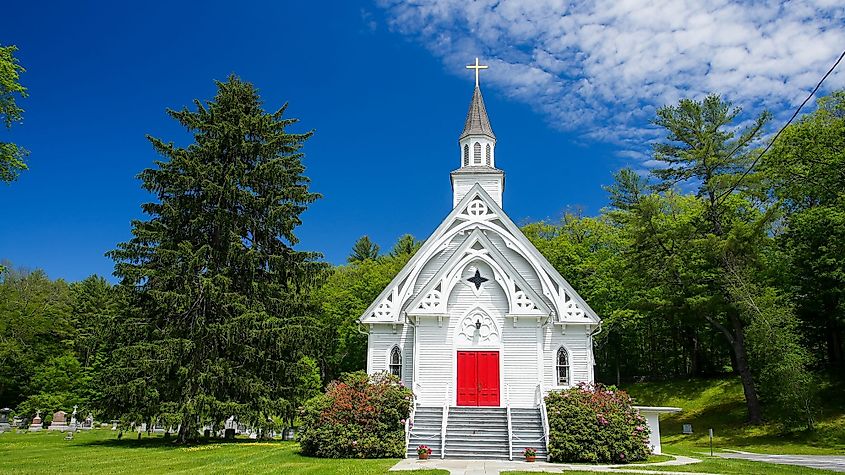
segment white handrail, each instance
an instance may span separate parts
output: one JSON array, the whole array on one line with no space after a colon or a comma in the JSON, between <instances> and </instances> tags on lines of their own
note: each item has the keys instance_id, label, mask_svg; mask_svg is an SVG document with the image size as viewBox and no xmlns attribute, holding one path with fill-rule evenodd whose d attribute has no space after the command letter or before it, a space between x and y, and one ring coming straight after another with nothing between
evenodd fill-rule
<instances>
[{"instance_id":1,"label":"white handrail","mask_svg":"<svg viewBox=\"0 0 845 475\"><path fill-rule=\"evenodd\" d=\"M443 406L442 418L441 431L441 443L440 447L441 455L441 459L445 458L445 451L446 432L448 420L449 403L450 391L450 385L447 385L447 391L445 395Z\"/></svg>"},{"instance_id":2,"label":"white handrail","mask_svg":"<svg viewBox=\"0 0 845 475\"><path fill-rule=\"evenodd\" d=\"M508 434L509 456L509 460L512 461L513 459L513 439L512 420L511 413L510 390L510 385L506 383L506 402L507 424Z\"/></svg>"},{"instance_id":3,"label":"white handrail","mask_svg":"<svg viewBox=\"0 0 845 475\"><path fill-rule=\"evenodd\" d=\"M549 428L547 407L545 402L545 398L542 397L543 390L542 389L542 385L538 385L539 392L541 397L540 402L541 421L543 426L543 436L545 444L546 453L548 454L549 444L549 434L550 430Z\"/></svg>"},{"instance_id":4,"label":"white handrail","mask_svg":"<svg viewBox=\"0 0 845 475\"><path fill-rule=\"evenodd\" d=\"M411 394L411 409L408 417L405 421L405 445L406 449L405 453L407 457L410 442L410 438L412 427L413 420L415 416L417 400L415 392L412 389Z\"/></svg>"}]
</instances>

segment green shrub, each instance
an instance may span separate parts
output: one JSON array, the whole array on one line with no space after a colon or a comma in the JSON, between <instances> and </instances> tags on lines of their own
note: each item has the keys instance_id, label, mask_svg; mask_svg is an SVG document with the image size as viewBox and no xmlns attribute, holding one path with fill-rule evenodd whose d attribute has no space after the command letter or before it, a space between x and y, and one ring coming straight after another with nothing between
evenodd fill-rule
<instances>
[{"instance_id":1,"label":"green shrub","mask_svg":"<svg viewBox=\"0 0 845 475\"><path fill-rule=\"evenodd\" d=\"M554 462L623 463L644 460L650 455L649 430L645 420L631 405L632 400L625 392L608 386L582 384L563 391L549 393L546 397L549 425L549 459Z\"/></svg>"},{"instance_id":2,"label":"green shrub","mask_svg":"<svg viewBox=\"0 0 845 475\"><path fill-rule=\"evenodd\" d=\"M297 436L304 455L328 458L382 458L405 457L405 421L410 415L411 391L403 386L397 377L386 374L368 375L362 371L343 375L340 381L329 383L325 393L307 401L301 410L301 425Z\"/></svg>"}]
</instances>

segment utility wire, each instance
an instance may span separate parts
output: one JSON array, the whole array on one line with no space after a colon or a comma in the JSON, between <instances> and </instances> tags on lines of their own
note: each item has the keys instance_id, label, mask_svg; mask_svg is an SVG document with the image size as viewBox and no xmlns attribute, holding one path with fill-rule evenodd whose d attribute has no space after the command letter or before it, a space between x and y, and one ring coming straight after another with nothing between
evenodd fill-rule
<instances>
[{"instance_id":1,"label":"utility wire","mask_svg":"<svg viewBox=\"0 0 845 475\"><path fill-rule=\"evenodd\" d=\"M723 198L733 192L742 181L751 171L756 165L762 157L771 147L781 134L794 120L806 104L815 94L819 89L823 83L845 57L845 52L844 50L837 60L821 79L812 91L795 111L791 117L781 129L776 134L772 140L767 145L762 152L755 158L751 164L728 190L717 197L716 201L717 203Z\"/></svg>"}]
</instances>

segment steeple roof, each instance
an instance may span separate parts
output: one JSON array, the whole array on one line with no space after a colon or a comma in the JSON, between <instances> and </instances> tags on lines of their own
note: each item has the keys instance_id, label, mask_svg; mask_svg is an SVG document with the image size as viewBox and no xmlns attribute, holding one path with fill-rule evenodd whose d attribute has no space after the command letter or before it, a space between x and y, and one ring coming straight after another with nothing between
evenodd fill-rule
<instances>
[{"instance_id":1,"label":"steeple roof","mask_svg":"<svg viewBox=\"0 0 845 475\"><path fill-rule=\"evenodd\" d=\"M495 136L489 121L480 88L476 85L474 92L465 122L465 127L459 138L459 140L471 135L485 135L495 140Z\"/></svg>"}]
</instances>

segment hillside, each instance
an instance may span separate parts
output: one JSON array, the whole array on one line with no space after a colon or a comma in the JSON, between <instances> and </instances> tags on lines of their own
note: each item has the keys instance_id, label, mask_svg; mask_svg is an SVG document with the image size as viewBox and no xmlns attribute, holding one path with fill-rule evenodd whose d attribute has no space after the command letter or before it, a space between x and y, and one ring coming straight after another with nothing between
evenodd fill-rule
<instances>
[{"instance_id":1,"label":"hillside","mask_svg":"<svg viewBox=\"0 0 845 475\"><path fill-rule=\"evenodd\" d=\"M682 413L661 417L661 429L664 451L671 453L709 450L708 428L714 428L714 448L719 449L732 449L763 453L820 454L840 454L845 452L845 380L826 380L821 391L819 414L815 431L807 431L802 428L787 430L770 423L760 426L751 426L745 423L745 407L741 384L737 378L720 378L677 381L638 383L623 386L640 405L675 406L683 409ZM691 436L681 434L683 423L692 423L694 432Z\"/></svg>"}]
</instances>

